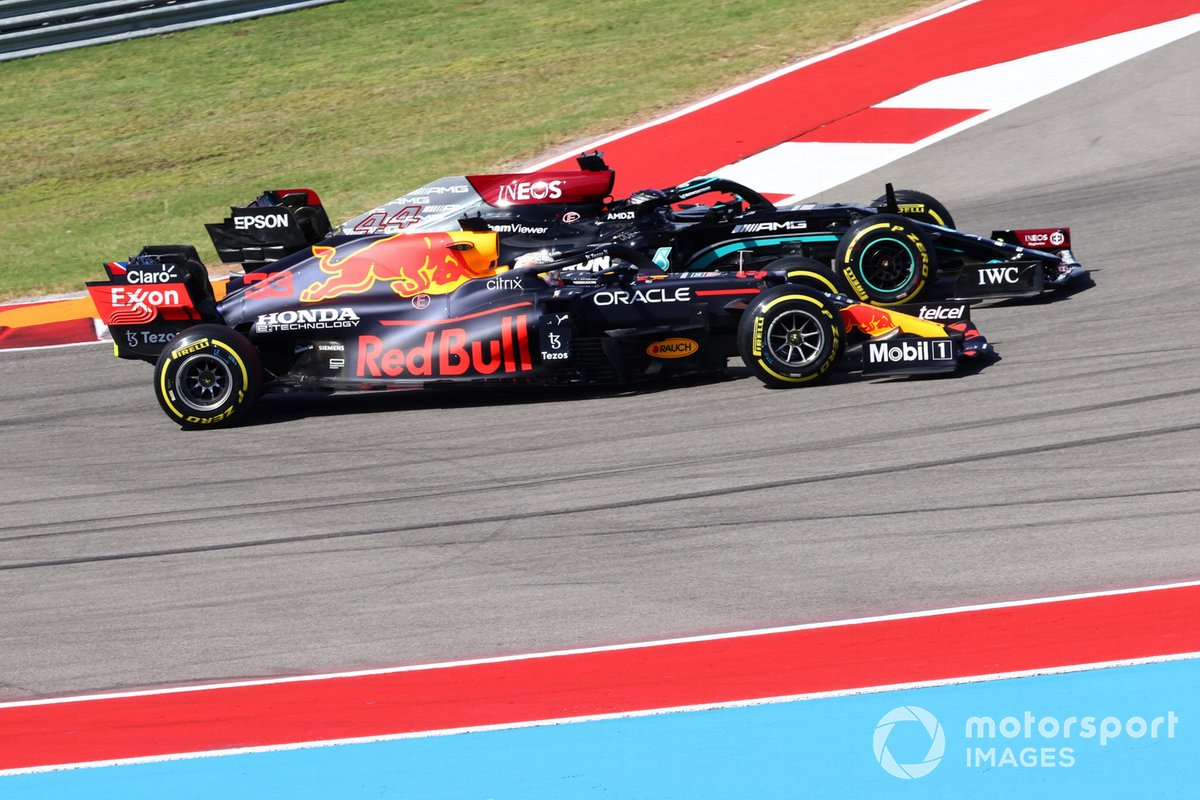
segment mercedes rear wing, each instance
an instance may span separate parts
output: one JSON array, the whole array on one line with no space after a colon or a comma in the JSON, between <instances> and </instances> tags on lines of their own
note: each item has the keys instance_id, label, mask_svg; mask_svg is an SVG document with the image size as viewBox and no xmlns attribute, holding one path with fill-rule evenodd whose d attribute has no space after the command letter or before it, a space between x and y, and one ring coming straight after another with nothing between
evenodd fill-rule
<instances>
[{"instance_id":1,"label":"mercedes rear wing","mask_svg":"<svg viewBox=\"0 0 1200 800\"><path fill-rule=\"evenodd\" d=\"M220 259L226 263L243 263L250 270L269 271L269 264L321 241L331 231L331 224L316 192L310 189L277 189L266 191L248 205L231 207L231 214L220 223L210 223L205 226Z\"/></svg>"}]
</instances>

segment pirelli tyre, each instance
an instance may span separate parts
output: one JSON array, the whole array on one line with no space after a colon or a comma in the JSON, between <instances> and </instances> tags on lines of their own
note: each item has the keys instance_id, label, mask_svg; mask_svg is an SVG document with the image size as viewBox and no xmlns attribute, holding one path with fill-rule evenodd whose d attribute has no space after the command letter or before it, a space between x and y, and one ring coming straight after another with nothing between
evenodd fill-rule
<instances>
[{"instance_id":1,"label":"pirelli tyre","mask_svg":"<svg viewBox=\"0 0 1200 800\"><path fill-rule=\"evenodd\" d=\"M881 214L859 220L846 231L837 248L833 264L848 284L854 296L865 302L887 306L914 302L935 279L934 253L920 227L904 216Z\"/></svg>"},{"instance_id":2,"label":"pirelli tyre","mask_svg":"<svg viewBox=\"0 0 1200 800\"><path fill-rule=\"evenodd\" d=\"M848 289L839 272L828 264L814 259L800 256L785 256L769 263L766 270L784 272L788 283L809 286L818 290L834 294L847 293Z\"/></svg>"},{"instance_id":3,"label":"pirelli tyre","mask_svg":"<svg viewBox=\"0 0 1200 800\"><path fill-rule=\"evenodd\" d=\"M202 324L184 331L160 352L155 371L155 392L160 405L170 418L185 428L211 428L231 425L244 415L257 395L261 382L261 364L257 351L245 336L223 325Z\"/></svg>"},{"instance_id":4,"label":"pirelli tyre","mask_svg":"<svg viewBox=\"0 0 1200 800\"><path fill-rule=\"evenodd\" d=\"M784 284L770 288L759 294L744 313L739 323L737 342L740 354L747 367L769 388L782 388L815 384L829 376L845 349L845 332L839 309L828 295L801 285Z\"/></svg>"},{"instance_id":5,"label":"pirelli tyre","mask_svg":"<svg viewBox=\"0 0 1200 800\"><path fill-rule=\"evenodd\" d=\"M896 201L900 214L920 221L948 228L954 228L954 220L945 205L932 196L919 191L908 189L901 189L894 192ZM875 207L885 208L889 198L885 195L878 198L871 204Z\"/></svg>"}]
</instances>

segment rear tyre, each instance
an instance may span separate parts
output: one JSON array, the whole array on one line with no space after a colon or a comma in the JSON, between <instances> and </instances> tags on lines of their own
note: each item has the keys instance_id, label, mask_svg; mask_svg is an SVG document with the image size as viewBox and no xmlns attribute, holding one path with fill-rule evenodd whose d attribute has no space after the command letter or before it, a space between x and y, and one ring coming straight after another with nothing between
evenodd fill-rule
<instances>
[{"instance_id":1,"label":"rear tyre","mask_svg":"<svg viewBox=\"0 0 1200 800\"><path fill-rule=\"evenodd\" d=\"M262 379L261 363L257 351L245 336L223 325L204 324L187 329L175 338L160 354L155 371L155 393L160 405L169 418L185 428L212 428L232 425L244 415L257 395Z\"/></svg>"},{"instance_id":2,"label":"rear tyre","mask_svg":"<svg viewBox=\"0 0 1200 800\"><path fill-rule=\"evenodd\" d=\"M919 226L904 216L881 214L862 219L850 227L843 236L836 250L834 264L859 300L887 306L913 302L932 283L935 272L933 250Z\"/></svg>"},{"instance_id":3,"label":"rear tyre","mask_svg":"<svg viewBox=\"0 0 1200 800\"><path fill-rule=\"evenodd\" d=\"M783 284L761 292L744 314L739 323L737 342L742 360L758 379L770 388L785 388L818 383L828 377L844 351L845 333L839 310L826 296L803 286Z\"/></svg>"},{"instance_id":4,"label":"rear tyre","mask_svg":"<svg viewBox=\"0 0 1200 800\"><path fill-rule=\"evenodd\" d=\"M908 189L895 190L896 201L901 215L927 223L949 228L954 228L954 221L949 211L942 203L932 196L919 191ZM886 207L888 197L885 195L873 201L872 206L880 208Z\"/></svg>"},{"instance_id":5,"label":"rear tyre","mask_svg":"<svg viewBox=\"0 0 1200 800\"><path fill-rule=\"evenodd\" d=\"M770 270L781 270L785 272L787 283L808 286L819 291L835 294L848 293L849 290L839 272L828 264L815 259L799 256L785 256L769 263L766 268Z\"/></svg>"}]
</instances>

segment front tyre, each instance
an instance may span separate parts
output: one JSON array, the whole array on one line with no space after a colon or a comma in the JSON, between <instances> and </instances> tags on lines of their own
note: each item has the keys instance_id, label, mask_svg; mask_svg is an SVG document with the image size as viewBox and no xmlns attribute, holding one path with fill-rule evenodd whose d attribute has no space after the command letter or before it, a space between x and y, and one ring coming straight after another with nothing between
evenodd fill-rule
<instances>
[{"instance_id":1,"label":"front tyre","mask_svg":"<svg viewBox=\"0 0 1200 800\"><path fill-rule=\"evenodd\" d=\"M245 336L224 325L204 324L187 329L175 338L160 354L155 371L155 394L166 415L185 428L212 428L232 425L246 413L256 396L261 384L261 364L257 351Z\"/></svg>"},{"instance_id":2,"label":"front tyre","mask_svg":"<svg viewBox=\"0 0 1200 800\"><path fill-rule=\"evenodd\" d=\"M760 293L743 315L739 323L737 343L743 361L758 379L771 388L784 388L818 383L828 377L845 349L845 333L840 312L828 296L803 286L783 284Z\"/></svg>"},{"instance_id":3,"label":"front tyre","mask_svg":"<svg viewBox=\"0 0 1200 800\"><path fill-rule=\"evenodd\" d=\"M864 302L887 306L913 302L932 282L935 272L933 251L919 225L900 215L879 214L859 220L846 231L838 245L833 266L839 270L857 297Z\"/></svg>"}]
</instances>

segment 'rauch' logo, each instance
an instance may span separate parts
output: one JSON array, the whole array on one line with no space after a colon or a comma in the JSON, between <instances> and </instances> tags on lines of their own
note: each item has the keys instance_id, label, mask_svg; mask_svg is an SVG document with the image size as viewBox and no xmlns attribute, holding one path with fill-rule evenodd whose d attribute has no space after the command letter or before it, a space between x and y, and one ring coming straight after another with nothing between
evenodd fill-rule
<instances>
[{"instance_id":1,"label":"'rauch' logo","mask_svg":"<svg viewBox=\"0 0 1200 800\"><path fill-rule=\"evenodd\" d=\"M900 779L914 779L926 776L936 768L944 755L945 747L945 733L937 718L925 709L915 706L903 706L891 710L880 719L874 731L873 746L876 759L882 768L890 774ZM898 763L887 746L889 737L897 725L903 723L920 723L930 740L929 748L923 759L915 763ZM906 724L903 728L912 728Z\"/></svg>"}]
</instances>

